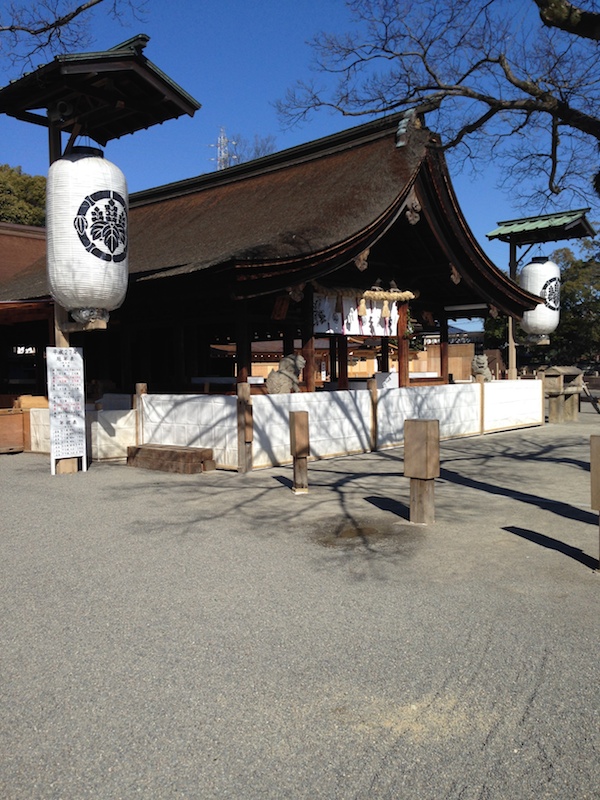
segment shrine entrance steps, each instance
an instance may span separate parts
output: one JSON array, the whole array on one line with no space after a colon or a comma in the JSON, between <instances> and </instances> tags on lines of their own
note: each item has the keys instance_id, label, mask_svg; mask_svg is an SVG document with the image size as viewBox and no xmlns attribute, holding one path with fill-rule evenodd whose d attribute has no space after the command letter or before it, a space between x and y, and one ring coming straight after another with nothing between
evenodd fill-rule
<instances>
[{"instance_id":1,"label":"shrine entrance steps","mask_svg":"<svg viewBox=\"0 0 600 800\"><path fill-rule=\"evenodd\" d=\"M212 449L169 445L146 444L138 446L129 446L127 450L127 465L140 468L183 474L194 474L212 470L216 468Z\"/></svg>"}]
</instances>

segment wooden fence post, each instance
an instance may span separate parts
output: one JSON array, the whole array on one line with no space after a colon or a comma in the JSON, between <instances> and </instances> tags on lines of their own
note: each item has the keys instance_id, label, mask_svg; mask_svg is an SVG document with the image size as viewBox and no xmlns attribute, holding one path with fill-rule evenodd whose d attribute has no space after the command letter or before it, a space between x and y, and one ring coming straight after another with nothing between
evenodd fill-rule
<instances>
[{"instance_id":1,"label":"wooden fence post","mask_svg":"<svg viewBox=\"0 0 600 800\"><path fill-rule=\"evenodd\" d=\"M309 424L308 411L291 411L289 416L290 424L290 451L293 458L293 485L292 489L295 494L303 494L308 493L308 458L310 454L309 433Z\"/></svg>"},{"instance_id":2,"label":"wooden fence post","mask_svg":"<svg viewBox=\"0 0 600 800\"><path fill-rule=\"evenodd\" d=\"M251 392L249 383L243 382L237 383L237 415L238 437L238 472L243 473L252 471L253 467L253 411L251 401Z\"/></svg>"},{"instance_id":3,"label":"wooden fence post","mask_svg":"<svg viewBox=\"0 0 600 800\"><path fill-rule=\"evenodd\" d=\"M144 443L143 422L143 414L142 395L147 394L147 383L137 383L135 387L135 394L133 399L133 403L136 414L136 445L140 446Z\"/></svg>"},{"instance_id":4,"label":"wooden fence post","mask_svg":"<svg viewBox=\"0 0 600 800\"><path fill-rule=\"evenodd\" d=\"M378 434L378 412L377 408L378 402L378 390L376 378L372 378L367 381L367 387L370 393L371 405L370 447L371 452L377 452Z\"/></svg>"},{"instance_id":5,"label":"wooden fence post","mask_svg":"<svg viewBox=\"0 0 600 800\"><path fill-rule=\"evenodd\" d=\"M600 435L592 435L590 438L590 469L591 491L591 508L596 511L600 510ZM597 569L600 570L600 527L599 530L599 556Z\"/></svg>"},{"instance_id":6,"label":"wooden fence post","mask_svg":"<svg viewBox=\"0 0 600 800\"><path fill-rule=\"evenodd\" d=\"M421 524L432 524L435 519L434 488L434 480L440 473L439 420L428 420L412 419L404 422L404 475L410 478L410 522Z\"/></svg>"}]
</instances>

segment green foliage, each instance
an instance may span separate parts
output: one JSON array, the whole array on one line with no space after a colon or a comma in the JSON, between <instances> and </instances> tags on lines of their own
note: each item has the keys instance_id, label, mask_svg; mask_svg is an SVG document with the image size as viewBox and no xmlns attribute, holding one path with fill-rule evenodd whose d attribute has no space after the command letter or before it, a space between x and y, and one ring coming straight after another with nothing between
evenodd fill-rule
<instances>
[{"instance_id":1,"label":"green foliage","mask_svg":"<svg viewBox=\"0 0 600 800\"><path fill-rule=\"evenodd\" d=\"M498 316L494 318L490 316L484 321L484 349L501 349L506 345L507 339L507 318L502 316Z\"/></svg>"},{"instance_id":2,"label":"green foliage","mask_svg":"<svg viewBox=\"0 0 600 800\"><path fill-rule=\"evenodd\" d=\"M597 243L588 240L582 246L579 259L569 248L563 248L553 253L552 258L561 270L561 314L558 329L550 336L551 342L547 355L554 364L572 364L595 361L600 357L600 256Z\"/></svg>"},{"instance_id":3,"label":"green foliage","mask_svg":"<svg viewBox=\"0 0 600 800\"><path fill-rule=\"evenodd\" d=\"M33 176L23 173L21 167L13 167L5 164L0 166L0 221L26 225L43 226L45 222L45 198L46 178L42 176Z\"/></svg>"}]
</instances>

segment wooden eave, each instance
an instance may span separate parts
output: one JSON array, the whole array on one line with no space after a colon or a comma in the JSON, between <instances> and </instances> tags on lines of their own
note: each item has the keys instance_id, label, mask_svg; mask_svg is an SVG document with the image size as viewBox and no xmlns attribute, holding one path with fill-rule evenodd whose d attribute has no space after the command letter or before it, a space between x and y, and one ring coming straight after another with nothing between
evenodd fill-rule
<instances>
[{"instance_id":1,"label":"wooden eave","mask_svg":"<svg viewBox=\"0 0 600 800\"><path fill-rule=\"evenodd\" d=\"M45 65L0 89L0 111L18 119L47 127L51 125L64 132L88 136L103 146L110 140L186 114L192 116L201 105L141 53L149 37L140 35L117 47L104 52L61 55ZM33 113L41 109L47 110L48 115ZM59 114L59 103L63 107Z\"/></svg>"},{"instance_id":2,"label":"wooden eave","mask_svg":"<svg viewBox=\"0 0 600 800\"><path fill-rule=\"evenodd\" d=\"M442 314L446 305L479 303L484 316L489 305L517 318L541 301L520 289L484 255L466 224L453 191L442 154L432 133L423 127L420 120L399 114L237 167L133 195L130 211L130 281L141 286L164 280L172 281L171 294L177 294L177 279L197 274L197 289L216 287L238 299L258 297L281 292L295 285L318 279L365 290L379 278L396 281L401 290L420 290L422 309ZM38 264L15 281L0 287L0 298L40 297L48 290ZM369 249L368 270L360 273L353 260ZM451 263L460 279L459 286L449 280ZM411 208L417 200L420 207L416 222L411 217Z\"/></svg>"},{"instance_id":3,"label":"wooden eave","mask_svg":"<svg viewBox=\"0 0 600 800\"><path fill-rule=\"evenodd\" d=\"M428 155L420 174L416 190L421 201L422 211L440 247L448 257L448 268L452 265L461 278L482 300L502 313L520 319L525 311L534 309L542 299L522 289L490 261L473 236L460 209L445 163L438 148L434 145L428 149Z\"/></svg>"},{"instance_id":4,"label":"wooden eave","mask_svg":"<svg viewBox=\"0 0 600 800\"><path fill-rule=\"evenodd\" d=\"M43 299L43 300L24 302L23 301L13 302L0 301L0 325L10 325L38 321L52 320L54 315L54 301L50 299Z\"/></svg>"}]
</instances>

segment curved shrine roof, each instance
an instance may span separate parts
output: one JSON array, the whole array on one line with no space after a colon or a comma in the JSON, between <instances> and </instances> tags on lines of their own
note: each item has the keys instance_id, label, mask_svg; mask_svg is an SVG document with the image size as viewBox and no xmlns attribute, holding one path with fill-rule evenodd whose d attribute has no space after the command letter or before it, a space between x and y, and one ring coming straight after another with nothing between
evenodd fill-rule
<instances>
[{"instance_id":1,"label":"curved shrine roof","mask_svg":"<svg viewBox=\"0 0 600 800\"><path fill-rule=\"evenodd\" d=\"M520 316L540 300L522 290L488 260L471 233L458 207L437 138L414 116L398 114L238 166L132 195L130 199L130 269L132 282L162 279L172 281L182 275L222 272L234 297L250 297L278 292L298 283L323 279L368 289L375 277L396 281L401 289L416 287L432 309L480 303L494 305L502 312ZM0 298L30 297L39 294L39 282L0 287ZM360 273L353 261L364 253L369 268Z\"/></svg>"}]
</instances>

